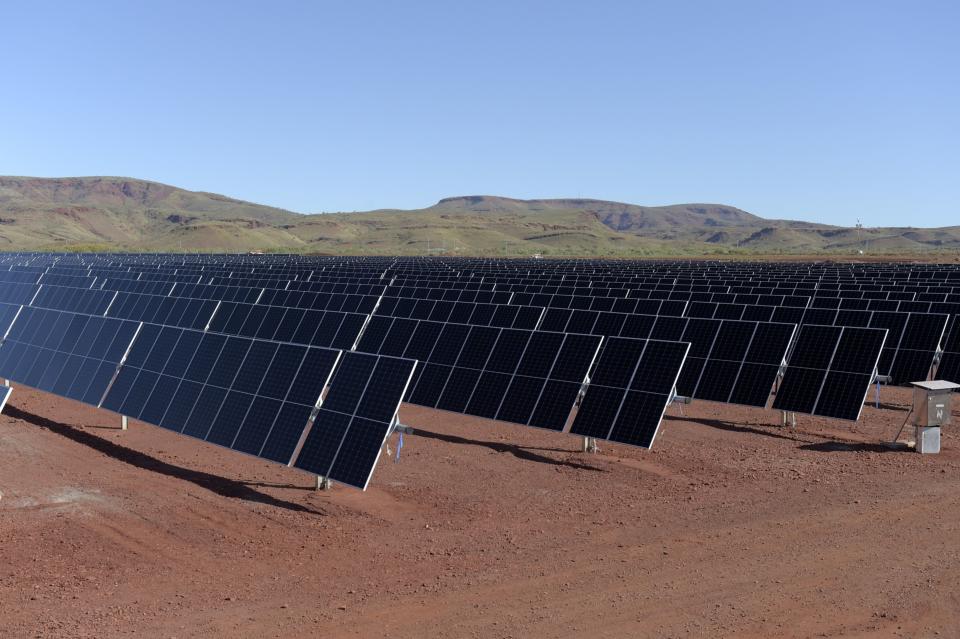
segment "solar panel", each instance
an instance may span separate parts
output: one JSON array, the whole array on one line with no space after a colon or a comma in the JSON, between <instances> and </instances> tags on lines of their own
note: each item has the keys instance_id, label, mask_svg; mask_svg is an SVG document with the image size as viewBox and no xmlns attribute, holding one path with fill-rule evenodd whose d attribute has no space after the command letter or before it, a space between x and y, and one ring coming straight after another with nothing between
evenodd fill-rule
<instances>
[{"instance_id":1,"label":"solar panel","mask_svg":"<svg viewBox=\"0 0 960 639\"><path fill-rule=\"evenodd\" d=\"M943 353L937 369L936 377L939 379L956 382L960 379L960 320L960 316L953 316L952 323L943 344Z\"/></svg>"},{"instance_id":2,"label":"solar panel","mask_svg":"<svg viewBox=\"0 0 960 639\"><path fill-rule=\"evenodd\" d=\"M859 417L865 397L873 380L877 364L888 333L883 329L806 325L801 328L787 367L773 403L773 408L784 411L797 412L856 421Z\"/></svg>"},{"instance_id":3,"label":"solar panel","mask_svg":"<svg viewBox=\"0 0 960 639\"><path fill-rule=\"evenodd\" d=\"M567 334L493 327L374 316L358 344L358 350L415 358L425 362L410 385L408 401L432 408L554 430L562 430L601 343L599 336Z\"/></svg>"},{"instance_id":4,"label":"solar panel","mask_svg":"<svg viewBox=\"0 0 960 639\"><path fill-rule=\"evenodd\" d=\"M672 394L690 346L686 343L636 340L628 338L608 338L605 343L593 376L588 386L569 431L574 434L650 448Z\"/></svg>"},{"instance_id":5,"label":"solar panel","mask_svg":"<svg viewBox=\"0 0 960 639\"><path fill-rule=\"evenodd\" d=\"M308 429L293 466L362 489L367 486L416 364L411 360L348 352L344 353L343 360L334 376L325 399Z\"/></svg>"},{"instance_id":6,"label":"solar panel","mask_svg":"<svg viewBox=\"0 0 960 639\"><path fill-rule=\"evenodd\" d=\"M137 329L137 323L52 310L25 307L12 319L0 348L0 376L49 392L94 405L98 405ZM10 309L3 311L4 321L11 316Z\"/></svg>"}]
</instances>

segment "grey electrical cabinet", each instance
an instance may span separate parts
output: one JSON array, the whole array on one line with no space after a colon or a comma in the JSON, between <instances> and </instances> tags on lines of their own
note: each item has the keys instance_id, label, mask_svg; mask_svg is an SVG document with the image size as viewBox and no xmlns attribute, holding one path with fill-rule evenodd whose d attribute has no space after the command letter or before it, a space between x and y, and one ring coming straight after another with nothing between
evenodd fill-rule
<instances>
[{"instance_id":1,"label":"grey electrical cabinet","mask_svg":"<svg viewBox=\"0 0 960 639\"><path fill-rule=\"evenodd\" d=\"M954 389L960 388L958 384L951 382L936 380L937 381L917 382L913 383L914 388L913 411L915 420L914 425L920 427L940 427L949 425L951 420L951 399Z\"/></svg>"}]
</instances>

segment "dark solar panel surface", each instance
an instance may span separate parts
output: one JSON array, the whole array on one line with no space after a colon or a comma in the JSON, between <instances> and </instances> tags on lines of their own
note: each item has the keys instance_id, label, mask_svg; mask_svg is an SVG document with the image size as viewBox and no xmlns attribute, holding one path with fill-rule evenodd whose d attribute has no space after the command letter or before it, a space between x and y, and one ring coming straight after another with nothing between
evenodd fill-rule
<instances>
[{"instance_id":1,"label":"dark solar panel surface","mask_svg":"<svg viewBox=\"0 0 960 639\"><path fill-rule=\"evenodd\" d=\"M855 421L859 417L866 394L869 389L886 337L886 331L880 329L806 325L801 328L772 407L779 410L804 413Z\"/></svg>"},{"instance_id":2,"label":"dark solar panel surface","mask_svg":"<svg viewBox=\"0 0 960 639\"><path fill-rule=\"evenodd\" d=\"M364 490L369 481L416 363L410 360L379 356L363 353L347 352L332 379L328 393L311 426L294 463L296 467Z\"/></svg>"},{"instance_id":3,"label":"dark solar panel surface","mask_svg":"<svg viewBox=\"0 0 960 639\"><path fill-rule=\"evenodd\" d=\"M690 346L686 343L620 338L608 338L598 359L595 372L582 400L570 429L573 434L613 441L647 448L651 447L664 412L671 399L673 390Z\"/></svg>"}]
</instances>

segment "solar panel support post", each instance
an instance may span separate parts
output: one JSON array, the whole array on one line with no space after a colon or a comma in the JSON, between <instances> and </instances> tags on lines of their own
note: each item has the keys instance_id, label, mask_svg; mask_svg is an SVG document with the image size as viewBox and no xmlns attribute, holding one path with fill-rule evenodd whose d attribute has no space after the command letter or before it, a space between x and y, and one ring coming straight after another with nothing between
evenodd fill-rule
<instances>
[{"instance_id":1,"label":"solar panel support post","mask_svg":"<svg viewBox=\"0 0 960 639\"><path fill-rule=\"evenodd\" d=\"M125 431L128 430L128 417L125 415L121 415L121 430Z\"/></svg>"},{"instance_id":2,"label":"solar panel support post","mask_svg":"<svg viewBox=\"0 0 960 639\"><path fill-rule=\"evenodd\" d=\"M782 427L789 427L792 429L796 429L797 425L796 414L795 412L787 411L782 411Z\"/></svg>"},{"instance_id":3,"label":"solar panel support post","mask_svg":"<svg viewBox=\"0 0 960 639\"><path fill-rule=\"evenodd\" d=\"M590 437L583 437L582 448L583 453L598 453L600 450L596 438Z\"/></svg>"},{"instance_id":4,"label":"solar panel support post","mask_svg":"<svg viewBox=\"0 0 960 639\"><path fill-rule=\"evenodd\" d=\"M330 490L332 488L332 484L331 480L327 477L317 475L316 478L315 490L320 491Z\"/></svg>"},{"instance_id":5,"label":"solar panel support post","mask_svg":"<svg viewBox=\"0 0 960 639\"><path fill-rule=\"evenodd\" d=\"M692 397L677 395L675 391L671 398L670 404L678 404L681 416L685 416L683 409L683 405L688 405L692 403L693 399Z\"/></svg>"}]
</instances>

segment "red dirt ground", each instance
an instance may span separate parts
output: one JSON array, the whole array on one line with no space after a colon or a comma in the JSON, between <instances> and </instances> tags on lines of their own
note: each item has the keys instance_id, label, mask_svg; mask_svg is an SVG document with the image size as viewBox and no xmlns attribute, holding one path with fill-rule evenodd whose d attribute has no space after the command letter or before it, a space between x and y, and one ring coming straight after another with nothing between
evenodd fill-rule
<instances>
[{"instance_id":1,"label":"red dirt ground","mask_svg":"<svg viewBox=\"0 0 960 639\"><path fill-rule=\"evenodd\" d=\"M424 433L407 437L399 464L383 457L367 494L342 486L316 493L307 475L134 422L122 433L117 416L17 386L0 424L0 637L591 637L957 637L960 632L960 437L947 428L940 456L887 450L875 443L892 436L904 417L908 391L884 389L885 410L867 409L857 426L801 416L796 431L774 426L778 413L703 403L671 408L652 452L606 443L599 455L580 454L578 438L405 406L403 420Z\"/></svg>"}]
</instances>

